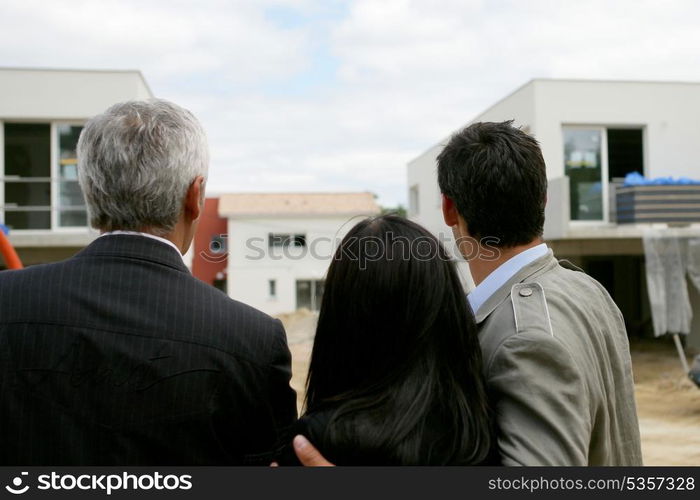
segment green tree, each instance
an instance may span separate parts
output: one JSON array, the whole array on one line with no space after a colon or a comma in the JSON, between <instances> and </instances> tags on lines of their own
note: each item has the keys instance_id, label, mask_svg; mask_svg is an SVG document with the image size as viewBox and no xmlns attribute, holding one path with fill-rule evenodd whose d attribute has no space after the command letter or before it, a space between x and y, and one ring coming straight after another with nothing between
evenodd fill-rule
<instances>
[{"instance_id":1,"label":"green tree","mask_svg":"<svg viewBox=\"0 0 700 500\"><path fill-rule=\"evenodd\" d=\"M381 215L391 214L400 216L401 217L406 217L407 213L406 209L401 203L395 207L381 207Z\"/></svg>"}]
</instances>

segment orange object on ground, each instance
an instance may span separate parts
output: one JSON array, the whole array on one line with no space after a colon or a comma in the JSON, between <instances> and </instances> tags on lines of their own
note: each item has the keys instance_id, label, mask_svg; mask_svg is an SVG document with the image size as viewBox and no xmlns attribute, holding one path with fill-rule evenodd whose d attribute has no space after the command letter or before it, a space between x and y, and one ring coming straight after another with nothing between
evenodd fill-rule
<instances>
[{"instance_id":1,"label":"orange object on ground","mask_svg":"<svg viewBox=\"0 0 700 500\"><path fill-rule=\"evenodd\" d=\"M2 230L0 230L0 252L4 259L7 269L22 269L23 266L14 248L11 244Z\"/></svg>"}]
</instances>

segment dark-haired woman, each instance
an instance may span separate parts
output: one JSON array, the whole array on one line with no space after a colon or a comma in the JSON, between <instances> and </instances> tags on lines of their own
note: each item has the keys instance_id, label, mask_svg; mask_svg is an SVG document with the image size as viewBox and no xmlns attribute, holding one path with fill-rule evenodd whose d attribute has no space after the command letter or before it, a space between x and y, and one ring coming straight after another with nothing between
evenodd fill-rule
<instances>
[{"instance_id":1,"label":"dark-haired woman","mask_svg":"<svg viewBox=\"0 0 700 500\"><path fill-rule=\"evenodd\" d=\"M309 370L304 415L292 430L278 458L281 465L298 463L291 447L291 437L298 433L305 435L327 459L338 465L471 465L492 463L495 444L481 370L481 355L474 321L456 271L444 248L432 234L417 224L396 216L383 216L362 221L348 232L337 251L328 271Z\"/></svg>"}]
</instances>

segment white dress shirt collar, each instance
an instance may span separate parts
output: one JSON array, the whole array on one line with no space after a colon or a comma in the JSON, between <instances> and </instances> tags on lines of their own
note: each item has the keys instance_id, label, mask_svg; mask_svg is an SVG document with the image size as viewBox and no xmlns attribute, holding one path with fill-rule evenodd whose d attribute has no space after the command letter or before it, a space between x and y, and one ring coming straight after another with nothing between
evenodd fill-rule
<instances>
[{"instance_id":1,"label":"white dress shirt collar","mask_svg":"<svg viewBox=\"0 0 700 500\"><path fill-rule=\"evenodd\" d=\"M492 272L477 286L469 293L467 297L472 309L473 313L476 314L479 308L500 288L518 272L530 263L543 256L548 252L547 244L543 243L517 254L502 264Z\"/></svg>"},{"instance_id":2,"label":"white dress shirt collar","mask_svg":"<svg viewBox=\"0 0 700 500\"><path fill-rule=\"evenodd\" d=\"M134 231L130 231L116 230L117 231L106 232L101 234L100 237L110 235L130 235L147 237L155 240L159 241L168 245L177 251L178 255L182 258L182 254L180 250L173 242L169 240L152 234L141 232Z\"/></svg>"}]
</instances>

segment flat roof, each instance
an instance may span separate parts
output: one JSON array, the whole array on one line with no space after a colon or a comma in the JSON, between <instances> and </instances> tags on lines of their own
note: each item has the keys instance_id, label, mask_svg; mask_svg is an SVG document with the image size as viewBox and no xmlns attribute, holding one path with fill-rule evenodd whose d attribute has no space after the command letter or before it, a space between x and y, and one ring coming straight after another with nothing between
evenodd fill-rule
<instances>
[{"instance_id":1,"label":"flat roof","mask_svg":"<svg viewBox=\"0 0 700 500\"><path fill-rule=\"evenodd\" d=\"M150 95L154 95L151 89L141 71L137 69L96 69L74 68L36 67L20 67L0 66L0 72L54 72L77 73L106 74L134 74L138 76Z\"/></svg>"},{"instance_id":2,"label":"flat roof","mask_svg":"<svg viewBox=\"0 0 700 500\"><path fill-rule=\"evenodd\" d=\"M380 208L376 203L374 195L369 192L318 192L314 193L231 193L221 195L219 203L219 216L228 217L244 216L249 217L257 216L332 215L372 215L380 213Z\"/></svg>"},{"instance_id":3,"label":"flat roof","mask_svg":"<svg viewBox=\"0 0 700 500\"><path fill-rule=\"evenodd\" d=\"M695 85L700 86L700 82L696 81L633 80L598 79L572 78L555 78L537 77L529 80L522 84L475 115L469 120L457 128L452 130L448 135L427 148L407 162L408 165L421 158L431 150L436 147L445 144L456 131L460 130L504 101L529 86L539 82L554 83L597 84L639 84L654 85L658 84L669 85Z\"/></svg>"}]
</instances>

